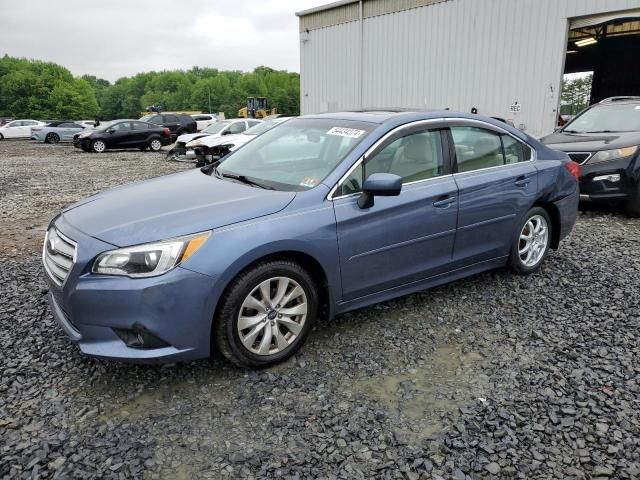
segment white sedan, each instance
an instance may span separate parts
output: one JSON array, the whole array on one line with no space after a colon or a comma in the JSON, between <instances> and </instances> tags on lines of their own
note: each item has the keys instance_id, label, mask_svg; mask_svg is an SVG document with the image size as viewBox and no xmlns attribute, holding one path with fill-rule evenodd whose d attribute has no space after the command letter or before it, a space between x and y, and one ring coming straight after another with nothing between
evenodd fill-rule
<instances>
[{"instance_id":1,"label":"white sedan","mask_svg":"<svg viewBox=\"0 0 640 480\"><path fill-rule=\"evenodd\" d=\"M22 120L14 120L0 127L0 140L14 138L24 138L28 139L31 138L31 127L45 126L46 124L43 122L27 119Z\"/></svg>"}]
</instances>

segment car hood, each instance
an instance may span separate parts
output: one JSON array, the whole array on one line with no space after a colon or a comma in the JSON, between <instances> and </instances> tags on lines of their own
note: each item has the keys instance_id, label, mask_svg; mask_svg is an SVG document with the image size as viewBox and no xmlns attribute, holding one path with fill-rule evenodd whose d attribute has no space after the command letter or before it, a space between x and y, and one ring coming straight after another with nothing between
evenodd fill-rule
<instances>
[{"instance_id":1,"label":"car hood","mask_svg":"<svg viewBox=\"0 0 640 480\"><path fill-rule=\"evenodd\" d=\"M622 132L597 134L593 133L587 134L576 134L561 132L557 132L542 138L540 141L550 148L567 152L576 152L587 151L591 152L605 150L628 147L636 145L640 145L640 132Z\"/></svg>"},{"instance_id":2,"label":"car hood","mask_svg":"<svg viewBox=\"0 0 640 480\"><path fill-rule=\"evenodd\" d=\"M262 189L231 181L218 179L203 173L198 169L192 170L119 187L88 198L69 207L63 211L64 219L75 228L93 237L117 246L129 246L209 230L275 213L285 208L295 198L295 192L282 192Z\"/></svg>"},{"instance_id":3,"label":"car hood","mask_svg":"<svg viewBox=\"0 0 640 480\"><path fill-rule=\"evenodd\" d=\"M195 139L196 139L207 136L208 134L200 132L198 133L187 134L181 135L179 136L176 141L179 142L187 143Z\"/></svg>"},{"instance_id":4,"label":"car hood","mask_svg":"<svg viewBox=\"0 0 640 480\"><path fill-rule=\"evenodd\" d=\"M222 136L218 134L210 135L199 139L200 144L209 147L226 144L244 140L246 138L252 137L248 135L240 134L234 134L226 135Z\"/></svg>"}]
</instances>

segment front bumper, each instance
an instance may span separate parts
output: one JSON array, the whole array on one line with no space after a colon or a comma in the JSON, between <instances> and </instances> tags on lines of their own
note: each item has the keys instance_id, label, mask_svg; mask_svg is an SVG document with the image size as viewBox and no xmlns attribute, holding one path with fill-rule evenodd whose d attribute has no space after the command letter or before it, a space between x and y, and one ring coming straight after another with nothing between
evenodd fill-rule
<instances>
[{"instance_id":1,"label":"front bumper","mask_svg":"<svg viewBox=\"0 0 640 480\"><path fill-rule=\"evenodd\" d=\"M91 274L90 269L97 254L115 247L84 234L72 228L61 217L56 223L56 228L77 243L77 259L62 287L57 286L45 272L45 277L50 289L49 299L53 316L72 342L76 343L84 354L98 358L139 363L157 363L193 360L210 356L211 327L217 298L214 278L180 267L158 277L135 279L124 277ZM160 348L138 348L128 346L117 331L146 331L163 342Z\"/></svg>"},{"instance_id":2,"label":"front bumper","mask_svg":"<svg viewBox=\"0 0 640 480\"><path fill-rule=\"evenodd\" d=\"M606 200L623 200L629 197L635 190L637 182L637 174L634 174L634 166L636 162L633 157L607 162L598 163L591 165L588 162L581 166L580 189L580 196L581 200L603 201Z\"/></svg>"}]
</instances>

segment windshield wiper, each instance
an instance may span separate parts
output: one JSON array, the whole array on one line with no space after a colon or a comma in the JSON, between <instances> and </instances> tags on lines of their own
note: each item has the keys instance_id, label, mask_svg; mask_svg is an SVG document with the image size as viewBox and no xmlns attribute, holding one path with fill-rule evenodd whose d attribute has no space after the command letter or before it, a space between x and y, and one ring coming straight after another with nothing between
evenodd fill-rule
<instances>
[{"instance_id":1,"label":"windshield wiper","mask_svg":"<svg viewBox=\"0 0 640 480\"><path fill-rule=\"evenodd\" d=\"M603 133L615 133L611 130L603 130L599 131L592 131L584 132L588 134Z\"/></svg>"},{"instance_id":2,"label":"windshield wiper","mask_svg":"<svg viewBox=\"0 0 640 480\"><path fill-rule=\"evenodd\" d=\"M261 188L270 190L274 190L274 188L252 180L244 175L239 175L221 172L215 167L214 172L218 178L222 178L222 177L231 179L236 180L249 185L254 186Z\"/></svg>"}]
</instances>

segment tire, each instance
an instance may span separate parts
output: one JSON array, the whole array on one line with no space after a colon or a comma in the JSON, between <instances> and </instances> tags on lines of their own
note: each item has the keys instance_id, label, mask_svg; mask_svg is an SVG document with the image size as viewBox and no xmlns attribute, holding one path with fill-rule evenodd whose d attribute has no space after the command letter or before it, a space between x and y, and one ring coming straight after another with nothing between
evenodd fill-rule
<instances>
[{"instance_id":1,"label":"tire","mask_svg":"<svg viewBox=\"0 0 640 480\"><path fill-rule=\"evenodd\" d=\"M237 276L230 284L220 304L214 327L215 343L219 352L227 359L239 367L263 368L281 362L297 352L306 339L318 314L318 298L316 284L308 272L295 262L284 260L273 260L259 263ZM267 291L270 298L266 303L263 292ZM286 303L281 306L277 302L283 299ZM241 313L244 321L240 324Z\"/></svg>"},{"instance_id":2,"label":"tire","mask_svg":"<svg viewBox=\"0 0 640 480\"><path fill-rule=\"evenodd\" d=\"M631 217L640 217L640 183L636 184L634 192L630 196L628 200L627 199L626 210L627 214Z\"/></svg>"},{"instance_id":3,"label":"tire","mask_svg":"<svg viewBox=\"0 0 640 480\"><path fill-rule=\"evenodd\" d=\"M106 149L106 145L104 141L102 140L93 140L91 143L91 150L96 153L103 153Z\"/></svg>"},{"instance_id":4,"label":"tire","mask_svg":"<svg viewBox=\"0 0 640 480\"><path fill-rule=\"evenodd\" d=\"M149 149L153 152L157 152L161 150L162 146L162 142L157 138L152 138L149 142Z\"/></svg>"},{"instance_id":5,"label":"tire","mask_svg":"<svg viewBox=\"0 0 640 480\"><path fill-rule=\"evenodd\" d=\"M3 140L4 140L4 135L3 137L2 133L0 133L0 141Z\"/></svg>"},{"instance_id":6,"label":"tire","mask_svg":"<svg viewBox=\"0 0 640 480\"><path fill-rule=\"evenodd\" d=\"M534 207L528 211L518 229L513 244L509 260L509 266L516 273L522 275L528 275L539 270L544 260L548 253L552 236L552 224L549 216L545 209L538 207Z\"/></svg>"},{"instance_id":7,"label":"tire","mask_svg":"<svg viewBox=\"0 0 640 480\"><path fill-rule=\"evenodd\" d=\"M50 132L52 133L48 133L45 138L45 143L51 144L55 144L59 142L60 141L60 137L56 133Z\"/></svg>"}]
</instances>

